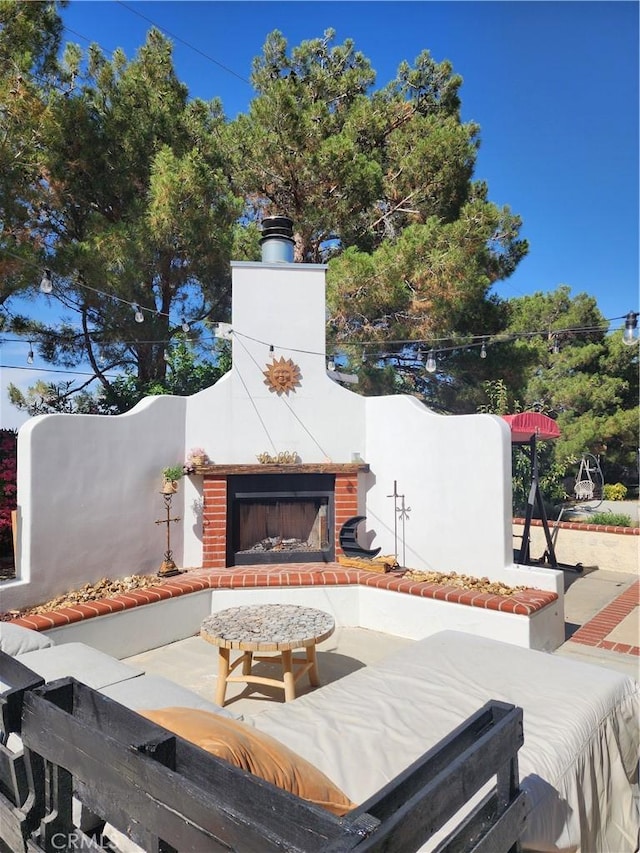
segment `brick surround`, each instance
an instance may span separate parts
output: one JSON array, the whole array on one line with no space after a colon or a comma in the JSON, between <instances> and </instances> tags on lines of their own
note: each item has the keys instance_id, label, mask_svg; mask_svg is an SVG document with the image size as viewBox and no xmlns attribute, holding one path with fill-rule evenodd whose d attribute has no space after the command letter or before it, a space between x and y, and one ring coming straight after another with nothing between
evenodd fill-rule
<instances>
[{"instance_id":1,"label":"brick surround","mask_svg":"<svg viewBox=\"0 0 640 853\"><path fill-rule=\"evenodd\" d=\"M203 547L202 562L203 568L222 568L226 566L227 498L227 475L205 475L204 480L203 538Z\"/></svg>"},{"instance_id":2,"label":"brick surround","mask_svg":"<svg viewBox=\"0 0 640 853\"><path fill-rule=\"evenodd\" d=\"M553 603L557 598L556 593L532 588L519 591L509 598L440 584L405 580L400 574L371 572L346 568L338 563L301 563L284 566L249 566L225 569L190 569L181 575L159 582L157 587L131 591L110 598L60 609L46 614L30 615L14 620L15 624L41 631L72 624L97 616L113 613L206 589L237 589L282 586L327 586L359 584L416 596L487 609L520 616L529 616Z\"/></svg>"},{"instance_id":3,"label":"brick surround","mask_svg":"<svg viewBox=\"0 0 640 853\"><path fill-rule=\"evenodd\" d=\"M259 470L254 466L245 468L239 466L231 471L216 472L213 465L211 470L204 469L203 548L202 563L203 569L220 569L226 567L227 503L227 478L229 473L240 473ZM345 465L346 470L336 470L341 466L333 466L332 471L335 475L335 518L334 533L336 558L343 554L338 538L341 527L347 519L358 514L358 466ZM311 466L316 470L320 468L327 470L329 466ZM302 470L305 466L295 466L296 471ZM265 466L262 470L266 473L269 469Z\"/></svg>"}]
</instances>

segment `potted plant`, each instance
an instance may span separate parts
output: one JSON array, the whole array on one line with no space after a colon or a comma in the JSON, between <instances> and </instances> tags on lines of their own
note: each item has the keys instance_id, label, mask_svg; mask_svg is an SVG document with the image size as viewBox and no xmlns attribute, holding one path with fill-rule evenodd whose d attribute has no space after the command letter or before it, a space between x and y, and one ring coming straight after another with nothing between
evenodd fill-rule
<instances>
[{"instance_id":1,"label":"potted plant","mask_svg":"<svg viewBox=\"0 0 640 853\"><path fill-rule=\"evenodd\" d=\"M166 494L169 494L177 492L179 479L183 476L183 466L179 465L165 467L162 472L164 482L162 492Z\"/></svg>"},{"instance_id":2,"label":"potted plant","mask_svg":"<svg viewBox=\"0 0 640 853\"><path fill-rule=\"evenodd\" d=\"M209 460L208 455L204 449L200 447L194 447L189 452L187 456L186 463L189 468L199 467L208 464Z\"/></svg>"}]
</instances>

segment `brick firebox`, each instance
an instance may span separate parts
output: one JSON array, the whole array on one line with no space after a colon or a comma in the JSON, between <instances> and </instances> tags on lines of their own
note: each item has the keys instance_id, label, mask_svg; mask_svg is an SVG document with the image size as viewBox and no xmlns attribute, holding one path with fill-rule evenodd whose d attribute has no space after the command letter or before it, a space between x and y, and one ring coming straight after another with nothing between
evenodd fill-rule
<instances>
[{"instance_id":1,"label":"brick firebox","mask_svg":"<svg viewBox=\"0 0 640 853\"><path fill-rule=\"evenodd\" d=\"M202 567L206 569L223 568L227 566L227 477L234 475L279 474L285 475L322 473L335 475L334 507L335 511L334 533L336 558L343 554L338 538L341 529L346 520L358 514L358 474L369 470L368 465L361 463L324 463L320 464L256 465L208 465L197 468L195 473L203 476L203 548Z\"/></svg>"}]
</instances>

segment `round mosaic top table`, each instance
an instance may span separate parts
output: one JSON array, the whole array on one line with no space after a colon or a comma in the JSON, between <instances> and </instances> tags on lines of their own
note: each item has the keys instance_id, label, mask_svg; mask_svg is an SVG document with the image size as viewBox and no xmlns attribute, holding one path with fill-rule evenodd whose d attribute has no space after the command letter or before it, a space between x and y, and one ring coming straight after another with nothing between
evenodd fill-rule
<instances>
[{"instance_id":1,"label":"round mosaic top table","mask_svg":"<svg viewBox=\"0 0 640 853\"><path fill-rule=\"evenodd\" d=\"M265 604L233 607L215 613L203 620L200 634L203 639L218 647L219 668L216 693L216 703L224 706L227 684L231 682L244 682L276 686L284 690L285 702L295 698L295 683L307 672L311 686L320 685L315 645L332 635L336 623L330 614L314 608L284 604ZM282 680L252 674L253 658L257 660L281 660L283 675ZM230 654L233 649L243 653L231 664ZM305 657L294 657L292 653L296 648L305 650ZM277 654L266 658L261 655L254 656L254 652L273 652ZM233 669L242 664L242 675L232 675Z\"/></svg>"}]
</instances>

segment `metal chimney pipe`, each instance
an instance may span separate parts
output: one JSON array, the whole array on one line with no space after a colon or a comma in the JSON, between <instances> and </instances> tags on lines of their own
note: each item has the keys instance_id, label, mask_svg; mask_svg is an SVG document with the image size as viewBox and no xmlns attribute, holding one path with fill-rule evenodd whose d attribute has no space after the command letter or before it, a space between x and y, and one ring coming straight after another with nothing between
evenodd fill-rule
<instances>
[{"instance_id":1,"label":"metal chimney pipe","mask_svg":"<svg viewBox=\"0 0 640 853\"><path fill-rule=\"evenodd\" d=\"M262 220L262 236L260 240L261 246L263 263L293 263L294 257L293 220L284 216L272 216Z\"/></svg>"}]
</instances>

